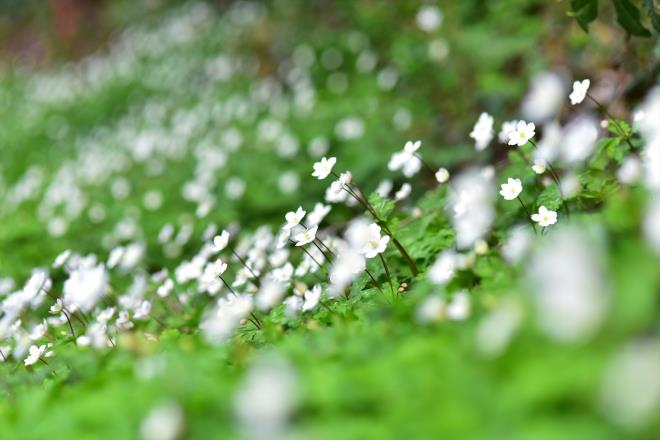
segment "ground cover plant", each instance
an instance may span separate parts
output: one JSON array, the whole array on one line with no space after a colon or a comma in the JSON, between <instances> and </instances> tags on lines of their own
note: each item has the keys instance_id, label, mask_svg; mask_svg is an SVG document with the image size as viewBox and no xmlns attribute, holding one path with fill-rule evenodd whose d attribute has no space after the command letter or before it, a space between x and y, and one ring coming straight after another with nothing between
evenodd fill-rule
<instances>
[{"instance_id":1,"label":"ground cover plant","mask_svg":"<svg viewBox=\"0 0 660 440\"><path fill-rule=\"evenodd\" d=\"M494 2L220 2L116 2L117 29L105 44L82 57L38 67L20 60L5 63L0 77L0 439L423 438L620 439L657 437L660 432L660 93L658 73L657 5L653 2L552 2L510 0Z\"/></svg>"}]
</instances>

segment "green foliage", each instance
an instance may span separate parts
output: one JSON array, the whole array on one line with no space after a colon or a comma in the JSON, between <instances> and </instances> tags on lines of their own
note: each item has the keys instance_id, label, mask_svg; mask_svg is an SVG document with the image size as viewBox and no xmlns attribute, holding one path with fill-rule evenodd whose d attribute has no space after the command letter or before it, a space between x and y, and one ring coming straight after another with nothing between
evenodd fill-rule
<instances>
[{"instance_id":1,"label":"green foliage","mask_svg":"<svg viewBox=\"0 0 660 440\"><path fill-rule=\"evenodd\" d=\"M643 26L641 22L641 14L637 6L633 4L630 0L613 0L617 15L617 21L624 29L632 35L643 37L650 37L651 35L650 31Z\"/></svg>"},{"instance_id":2,"label":"green foliage","mask_svg":"<svg viewBox=\"0 0 660 440\"><path fill-rule=\"evenodd\" d=\"M570 4L573 13L578 23L582 28L586 32L588 32L588 27L590 23L596 19L598 12L598 0L571 0Z\"/></svg>"}]
</instances>

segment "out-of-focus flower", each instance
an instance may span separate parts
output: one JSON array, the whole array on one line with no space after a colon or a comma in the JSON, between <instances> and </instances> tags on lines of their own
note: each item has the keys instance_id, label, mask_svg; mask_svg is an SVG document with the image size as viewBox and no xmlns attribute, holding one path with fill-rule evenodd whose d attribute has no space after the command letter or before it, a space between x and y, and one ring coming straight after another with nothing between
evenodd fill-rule
<instances>
[{"instance_id":1,"label":"out-of-focus flower","mask_svg":"<svg viewBox=\"0 0 660 440\"><path fill-rule=\"evenodd\" d=\"M298 403L298 381L294 370L286 360L278 357L261 358L248 370L234 397L234 411L240 429L250 438L256 439L273 438L285 438L289 420Z\"/></svg>"},{"instance_id":2,"label":"out-of-focus flower","mask_svg":"<svg viewBox=\"0 0 660 440\"><path fill-rule=\"evenodd\" d=\"M660 343L656 340L629 343L613 359L603 378L600 402L605 414L616 423L631 431L641 428L660 412L660 355Z\"/></svg>"},{"instance_id":3,"label":"out-of-focus flower","mask_svg":"<svg viewBox=\"0 0 660 440\"><path fill-rule=\"evenodd\" d=\"M591 116L581 116L570 122L564 129L559 147L560 158L567 162L579 162L588 158L594 150L598 136L598 124Z\"/></svg>"},{"instance_id":4,"label":"out-of-focus flower","mask_svg":"<svg viewBox=\"0 0 660 440\"><path fill-rule=\"evenodd\" d=\"M442 23L443 19L443 14L441 10L437 6L433 5L423 5L418 11L416 17L416 22L418 27L422 30L429 33L434 31L438 29Z\"/></svg>"},{"instance_id":5,"label":"out-of-focus flower","mask_svg":"<svg viewBox=\"0 0 660 440\"><path fill-rule=\"evenodd\" d=\"M554 232L553 237L533 253L528 269L530 283L529 287L533 298L540 326L547 335L558 342L571 342L584 340L592 335L598 328L605 316L608 304L608 291L604 265L600 257L602 253L597 242L588 238L584 231L565 227Z\"/></svg>"},{"instance_id":6,"label":"out-of-focus flower","mask_svg":"<svg viewBox=\"0 0 660 440\"><path fill-rule=\"evenodd\" d=\"M490 176L490 172L485 173L480 170L469 170L451 180L453 184L448 199L448 207L456 234L457 248L462 249L471 248L477 240L482 239L489 230L494 219L494 189Z\"/></svg>"},{"instance_id":7,"label":"out-of-focus flower","mask_svg":"<svg viewBox=\"0 0 660 440\"><path fill-rule=\"evenodd\" d=\"M535 160L532 169L535 173L540 175L544 173L545 173L546 169L547 169L547 165L546 161L542 160Z\"/></svg>"},{"instance_id":8,"label":"out-of-focus flower","mask_svg":"<svg viewBox=\"0 0 660 440\"><path fill-rule=\"evenodd\" d=\"M477 121L469 135L471 138L475 140L475 146L478 151L484 150L494 137L493 124L493 117L487 113L481 113Z\"/></svg>"},{"instance_id":9,"label":"out-of-focus flower","mask_svg":"<svg viewBox=\"0 0 660 440\"><path fill-rule=\"evenodd\" d=\"M437 172L435 174L436 181L441 184L444 183L448 181L450 177L450 175L449 171L445 168L439 168Z\"/></svg>"},{"instance_id":10,"label":"out-of-focus flower","mask_svg":"<svg viewBox=\"0 0 660 440\"><path fill-rule=\"evenodd\" d=\"M521 109L524 116L535 122L540 123L547 121L556 115L562 104L565 94L565 89L564 84L561 78L557 73L551 72L541 72L533 77L531 81L531 87L528 93L523 100Z\"/></svg>"},{"instance_id":11,"label":"out-of-focus flower","mask_svg":"<svg viewBox=\"0 0 660 440\"><path fill-rule=\"evenodd\" d=\"M177 440L183 435L184 423L184 415L179 405L173 402L159 404L159 405L151 409L140 425L140 436L142 440Z\"/></svg>"}]
</instances>

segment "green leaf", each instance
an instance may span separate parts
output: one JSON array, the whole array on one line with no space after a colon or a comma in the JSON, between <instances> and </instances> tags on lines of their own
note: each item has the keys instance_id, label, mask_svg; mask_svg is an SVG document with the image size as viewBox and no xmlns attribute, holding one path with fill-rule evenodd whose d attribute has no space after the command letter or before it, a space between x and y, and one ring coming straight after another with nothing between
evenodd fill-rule
<instances>
[{"instance_id":1,"label":"green leaf","mask_svg":"<svg viewBox=\"0 0 660 440\"><path fill-rule=\"evenodd\" d=\"M373 192L369 197L369 202L373 207L378 215L381 219L387 218L394 208L396 203L390 199L386 199L382 197L377 193Z\"/></svg>"},{"instance_id":2,"label":"green leaf","mask_svg":"<svg viewBox=\"0 0 660 440\"><path fill-rule=\"evenodd\" d=\"M624 29L632 35L643 37L650 37L651 35L650 31L641 24L641 15L639 9L632 3L628 0L613 0L617 15L617 21Z\"/></svg>"},{"instance_id":3,"label":"green leaf","mask_svg":"<svg viewBox=\"0 0 660 440\"><path fill-rule=\"evenodd\" d=\"M651 20L652 25L654 29L658 32L660 32L660 0L645 0L644 5L645 9Z\"/></svg>"},{"instance_id":4,"label":"green leaf","mask_svg":"<svg viewBox=\"0 0 660 440\"><path fill-rule=\"evenodd\" d=\"M576 19L581 28L586 32L588 32L588 25L597 17L598 9L598 0L571 0L571 8Z\"/></svg>"}]
</instances>

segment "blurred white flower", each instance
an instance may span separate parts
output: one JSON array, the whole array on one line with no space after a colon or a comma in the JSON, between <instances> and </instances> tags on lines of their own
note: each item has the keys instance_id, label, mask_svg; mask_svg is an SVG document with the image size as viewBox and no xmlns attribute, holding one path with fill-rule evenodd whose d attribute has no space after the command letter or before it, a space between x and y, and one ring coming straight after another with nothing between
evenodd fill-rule
<instances>
[{"instance_id":1,"label":"blurred white flower","mask_svg":"<svg viewBox=\"0 0 660 440\"><path fill-rule=\"evenodd\" d=\"M630 430L636 430L642 428L657 415L660 410L660 359L660 345L657 339L630 343L617 353L607 369L603 378L600 400L602 409L611 420L623 427Z\"/></svg>"},{"instance_id":2,"label":"blurred white flower","mask_svg":"<svg viewBox=\"0 0 660 440\"><path fill-rule=\"evenodd\" d=\"M543 160L535 160L532 169L535 173L540 175L544 173L546 173L545 172L547 168L547 162Z\"/></svg>"},{"instance_id":3,"label":"blurred white flower","mask_svg":"<svg viewBox=\"0 0 660 440\"><path fill-rule=\"evenodd\" d=\"M450 250L445 250L437 256L436 260L430 267L428 271L428 278L433 284L444 285L453 279L457 268L457 257L454 251Z\"/></svg>"},{"instance_id":4,"label":"blurred white flower","mask_svg":"<svg viewBox=\"0 0 660 440\"><path fill-rule=\"evenodd\" d=\"M588 238L583 230L563 227L554 232L553 237L533 253L528 269L530 288L540 326L549 337L559 342L573 342L587 339L597 330L605 316L609 302L605 267L601 259L602 251L597 242Z\"/></svg>"},{"instance_id":5,"label":"blurred white flower","mask_svg":"<svg viewBox=\"0 0 660 440\"><path fill-rule=\"evenodd\" d=\"M587 159L594 150L598 136L598 124L591 116L580 116L565 126L559 147L560 158L567 162L580 162Z\"/></svg>"},{"instance_id":6,"label":"blurred white flower","mask_svg":"<svg viewBox=\"0 0 660 440\"><path fill-rule=\"evenodd\" d=\"M478 151L485 149L494 137L493 122L493 117L487 113L481 113L469 136L470 137L475 140L475 146Z\"/></svg>"},{"instance_id":7,"label":"blurred white flower","mask_svg":"<svg viewBox=\"0 0 660 440\"><path fill-rule=\"evenodd\" d=\"M522 114L527 118L538 123L542 123L550 119L556 115L561 107L565 94L565 87L561 78L557 73L551 72L542 72L535 75L531 81L531 87L528 93L524 98L522 104Z\"/></svg>"},{"instance_id":8,"label":"blurred white flower","mask_svg":"<svg viewBox=\"0 0 660 440\"><path fill-rule=\"evenodd\" d=\"M290 418L298 403L298 380L295 372L289 363L282 358L276 357L259 358L249 369L241 382L234 398L234 411L239 427L244 434L253 439L278 438L286 438L287 426Z\"/></svg>"},{"instance_id":9,"label":"blurred white flower","mask_svg":"<svg viewBox=\"0 0 660 440\"><path fill-rule=\"evenodd\" d=\"M158 405L151 409L140 425L140 436L141 440L176 440L182 438L184 427L184 415L179 405L173 402L167 402Z\"/></svg>"},{"instance_id":10,"label":"blurred white flower","mask_svg":"<svg viewBox=\"0 0 660 440\"><path fill-rule=\"evenodd\" d=\"M443 19L443 14L441 10L437 6L433 5L423 5L418 11L416 15L416 21L417 25L421 30L429 33L434 31L438 29L442 23Z\"/></svg>"},{"instance_id":11,"label":"blurred white flower","mask_svg":"<svg viewBox=\"0 0 660 440\"><path fill-rule=\"evenodd\" d=\"M450 175L449 171L445 168L439 168L437 172L435 174L436 181L441 184L445 183L449 180L450 176Z\"/></svg>"},{"instance_id":12,"label":"blurred white flower","mask_svg":"<svg viewBox=\"0 0 660 440\"><path fill-rule=\"evenodd\" d=\"M643 230L646 238L651 248L655 250L656 253L660 254L660 195L656 195L650 202L645 216L643 222Z\"/></svg>"}]
</instances>

